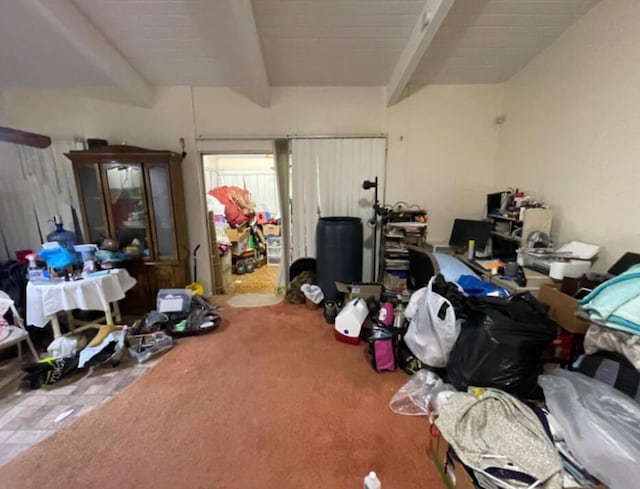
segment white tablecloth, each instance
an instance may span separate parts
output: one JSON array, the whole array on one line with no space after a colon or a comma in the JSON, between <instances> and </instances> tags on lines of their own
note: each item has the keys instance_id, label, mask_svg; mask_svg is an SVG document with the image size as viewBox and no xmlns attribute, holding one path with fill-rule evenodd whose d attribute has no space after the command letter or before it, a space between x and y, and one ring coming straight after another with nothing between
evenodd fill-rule
<instances>
[{"instance_id":1,"label":"white tablecloth","mask_svg":"<svg viewBox=\"0 0 640 489\"><path fill-rule=\"evenodd\" d=\"M123 299L126 292L136 284L136 280L124 269L115 269L106 274L101 274L81 280L67 282L37 283L29 282L27 286L27 324L39 327L45 327L51 316L60 311L70 311L74 309L105 311L109 310L111 303Z\"/></svg>"}]
</instances>

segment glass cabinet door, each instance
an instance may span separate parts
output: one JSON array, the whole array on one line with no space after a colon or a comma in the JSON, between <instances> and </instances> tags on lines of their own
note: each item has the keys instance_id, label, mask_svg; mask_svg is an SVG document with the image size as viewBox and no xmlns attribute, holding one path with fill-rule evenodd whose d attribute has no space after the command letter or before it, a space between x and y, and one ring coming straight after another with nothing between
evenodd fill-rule
<instances>
[{"instance_id":1,"label":"glass cabinet door","mask_svg":"<svg viewBox=\"0 0 640 489\"><path fill-rule=\"evenodd\" d=\"M84 216L83 214L85 234L89 234L83 237L85 242L95 243L99 243L107 236L106 219L103 206L103 199L100 180L99 167L95 164L84 164L77 167L77 177L84 210Z\"/></svg>"},{"instance_id":2,"label":"glass cabinet door","mask_svg":"<svg viewBox=\"0 0 640 489\"><path fill-rule=\"evenodd\" d=\"M173 210L169 176L169 166L165 164L147 165L150 200L152 207L152 211L155 228L155 239L158 258L175 258L177 255L177 247L175 239Z\"/></svg>"},{"instance_id":3,"label":"glass cabinet door","mask_svg":"<svg viewBox=\"0 0 640 489\"><path fill-rule=\"evenodd\" d=\"M120 242L121 248L129 247L139 249L143 258L152 258L150 248L147 213L145 198L143 174L141 165L131 164L109 165L105 171L108 191L108 209L115 234L115 238Z\"/></svg>"}]
</instances>

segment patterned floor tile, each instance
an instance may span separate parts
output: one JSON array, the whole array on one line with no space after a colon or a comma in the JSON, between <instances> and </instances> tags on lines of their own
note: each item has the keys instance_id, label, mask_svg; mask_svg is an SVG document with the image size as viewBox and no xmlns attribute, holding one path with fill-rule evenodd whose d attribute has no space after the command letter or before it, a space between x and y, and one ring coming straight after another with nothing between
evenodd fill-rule
<instances>
[{"instance_id":1,"label":"patterned floor tile","mask_svg":"<svg viewBox=\"0 0 640 489\"><path fill-rule=\"evenodd\" d=\"M0 430L0 443L5 441L8 438L16 432L12 430Z\"/></svg>"},{"instance_id":2,"label":"patterned floor tile","mask_svg":"<svg viewBox=\"0 0 640 489\"><path fill-rule=\"evenodd\" d=\"M53 386L47 386L34 391L19 391L19 380L22 374L13 372L13 379L0 387L0 466L12 460L17 454L48 437L63 426L72 422L109 399L136 380L156 364L157 360L140 365L129 359L117 368L83 371ZM3 373L13 369L19 369L19 363L0 365ZM74 410L68 416L56 423L57 417L69 410Z\"/></svg>"},{"instance_id":3,"label":"patterned floor tile","mask_svg":"<svg viewBox=\"0 0 640 489\"><path fill-rule=\"evenodd\" d=\"M55 432L52 430L17 430L12 436L7 439L4 443L9 444L25 444L32 445L37 443L43 440Z\"/></svg>"}]
</instances>

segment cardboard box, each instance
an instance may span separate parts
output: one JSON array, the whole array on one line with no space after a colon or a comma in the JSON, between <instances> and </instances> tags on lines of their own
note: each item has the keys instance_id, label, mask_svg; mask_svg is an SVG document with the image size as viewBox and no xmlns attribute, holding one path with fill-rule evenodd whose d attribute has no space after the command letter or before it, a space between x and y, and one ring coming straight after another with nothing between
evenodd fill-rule
<instances>
[{"instance_id":1,"label":"cardboard box","mask_svg":"<svg viewBox=\"0 0 640 489\"><path fill-rule=\"evenodd\" d=\"M264 236L280 236L280 225L264 224L262 227Z\"/></svg>"},{"instance_id":2,"label":"cardboard box","mask_svg":"<svg viewBox=\"0 0 640 489\"><path fill-rule=\"evenodd\" d=\"M358 298L368 299L368 298L372 297L379 301L381 297L383 286L380 284L375 283L359 284L345 284L341 282L335 282L336 287L339 292L345 293L345 300L348 301Z\"/></svg>"},{"instance_id":3,"label":"cardboard box","mask_svg":"<svg viewBox=\"0 0 640 489\"><path fill-rule=\"evenodd\" d=\"M474 483L464 467L458 460L453 458L449 452L449 445L444 438L440 437L432 439L435 448L433 453L434 461L446 487L449 489L476 489Z\"/></svg>"},{"instance_id":4,"label":"cardboard box","mask_svg":"<svg viewBox=\"0 0 640 489\"><path fill-rule=\"evenodd\" d=\"M249 240L250 239L246 238L236 242L232 242L231 247L231 251L233 255L237 257L241 255L248 250L249 250Z\"/></svg>"},{"instance_id":5,"label":"cardboard box","mask_svg":"<svg viewBox=\"0 0 640 489\"><path fill-rule=\"evenodd\" d=\"M226 228L225 233L230 241L233 243L236 243L244 240L248 240L250 232L250 230L247 226L243 228Z\"/></svg>"},{"instance_id":6,"label":"cardboard box","mask_svg":"<svg viewBox=\"0 0 640 489\"><path fill-rule=\"evenodd\" d=\"M584 334L588 330L589 323L577 318L575 314L579 311L579 307L575 298L565 294L559 290L559 285L552 283L546 283L541 285L538 295L538 299L545 304L550 305L549 314L550 318L567 331L577 334Z\"/></svg>"}]
</instances>

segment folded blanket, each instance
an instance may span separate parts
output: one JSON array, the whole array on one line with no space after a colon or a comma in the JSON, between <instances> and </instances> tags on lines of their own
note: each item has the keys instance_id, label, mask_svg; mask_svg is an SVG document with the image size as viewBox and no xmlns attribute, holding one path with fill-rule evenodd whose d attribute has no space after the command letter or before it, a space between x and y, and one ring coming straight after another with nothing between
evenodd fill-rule
<instances>
[{"instance_id":1,"label":"folded blanket","mask_svg":"<svg viewBox=\"0 0 640 489\"><path fill-rule=\"evenodd\" d=\"M606 326L633 334L640 334L640 265L635 265L622 274L607 281L599 286L583 299L578 304L588 312L591 319Z\"/></svg>"}]
</instances>

